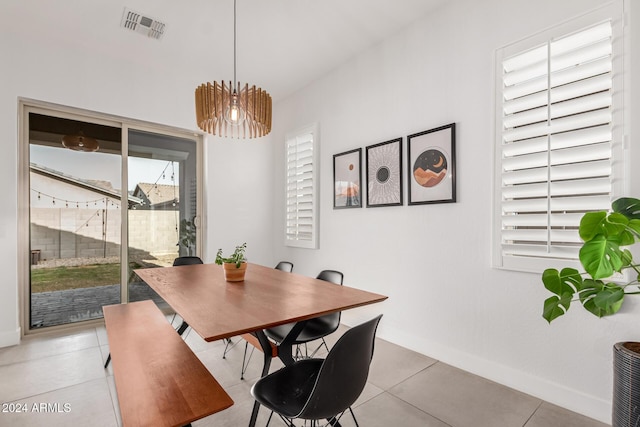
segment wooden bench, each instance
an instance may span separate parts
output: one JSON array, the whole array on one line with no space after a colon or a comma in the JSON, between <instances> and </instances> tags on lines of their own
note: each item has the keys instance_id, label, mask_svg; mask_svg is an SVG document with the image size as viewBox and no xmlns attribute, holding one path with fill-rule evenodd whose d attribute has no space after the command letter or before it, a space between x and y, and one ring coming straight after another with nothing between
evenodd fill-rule
<instances>
[{"instance_id":1,"label":"wooden bench","mask_svg":"<svg viewBox=\"0 0 640 427\"><path fill-rule=\"evenodd\" d=\"M234 402L168 322L162 313L151 300L125 304L104 306L103 310L112 361L113 370L123 426L179 426L188 425L193 421L218 412L231 406Z\"/></svg>"}]
</instances>

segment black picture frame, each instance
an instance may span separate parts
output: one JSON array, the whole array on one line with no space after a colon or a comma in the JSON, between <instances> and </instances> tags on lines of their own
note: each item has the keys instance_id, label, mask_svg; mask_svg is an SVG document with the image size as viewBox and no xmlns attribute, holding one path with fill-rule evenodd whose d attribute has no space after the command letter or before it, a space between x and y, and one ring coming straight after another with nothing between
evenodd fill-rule
<instances>
[{"instance_id":1,"label":"black picture frame","mask_svg":"<svg viewBox=\"0 0 640 427\"><path fill-rule=\"evenodd\" d=\"M455 134L456 124L452 123L443 126L410 135L407 138L408 205L413 205L443 203L451 203L456 202L456 182L455 149L456 141Z\"/></svg>"},{"instance_id":2,"label":"black picture frame","mask_svg":"<svg viewBox=\"0 0 640 427\"><path fill-rule=\"evenodd\" d=\"M402 138L402 137L394 139L366 147L366 170L367 192L367 207L403 206Z\"/></svg>"},{"instance_id":3,"label":"black picture frame","mask_svg":"<svg viewBox=\"0 0 640 427\"><path fill-rule=\"evenodd\" d=\"M333 209L359 208L362 207L362 188L361 184L362 166L362 149L359 148L349 151L333 155Z\"/></svg>"}]
</instances>

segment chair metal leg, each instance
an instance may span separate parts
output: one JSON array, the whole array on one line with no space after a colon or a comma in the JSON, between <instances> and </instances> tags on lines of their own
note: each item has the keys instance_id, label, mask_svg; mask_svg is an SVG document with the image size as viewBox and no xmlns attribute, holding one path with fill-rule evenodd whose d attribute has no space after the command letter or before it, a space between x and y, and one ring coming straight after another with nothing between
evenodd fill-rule
<instances>
[{"instance_id":1,"label":"chair metal leg","mask_svg":"<svg viewBox=\"0 0 640 427\"><path fill-rule=\"evenodd\" d=\"M181 336L189 326L184 320L180 326L177 330L178 334L179 335Z\"/></svg>"},{"instance_id":2,"label":"chair metal leg","mask_svg":"<svg viewBox=\"0 0 640 427\"><path fill-rule=\"evenodd\" d=\"M288 426L286 427L296 427L292 420L283 416L284 415L279 414L278 415L283 422ZM273 415L273 412L272 413Z\"/></svg>"},{"instance_id":3,"label":"chair metal leg","mask_svg":"<svg viewBox=\"0 0 640 427\"><path fill-rule=\"evenodd\" d=\"M241 374L241 380L244 380L244 374L246 371L250 362L252 356L255 349L256 348L252 347L248 359L247 358L248 342L245 341L245 346L242 365Z\"/></svg>"},{"instance_id":4,"label":"chair metal leg","mask_svg":"<svg viewBox=\"0 0 640 427\"><path fill-rule=\"evenodd\" d=\"M225 359L226 359L226 355L231 348L233 348L234 345L229 346L231 345L229 344L233 344L231 340L232 339L227 338L223 341L225 341L225 349L224 349L222 358Z\"/></svg>"},{"instance_id":5,"label":"chair metal leg","mask_svg":"<svg viewBox=\"0 0 640 427\"><path fill-rule=\"evenodd\" d=\"M295 353L294 360L297 361L301 360L307 356L303 355L301 348L301 345L296 345L295 349ZM306 342L305 344L305 355L306 353Z\"/></svg>"},{"instance_id":6,"label":"chair metal leg","mask_svg":"<svg viewBox=\"0 0 640 427\"><path fill-rule=\"evenodd\" d=\"M263 350L264 362L261 377L265 377L269 372L272 357L271 356L270 349L271 349L268 338L266 336L263 331L256 331L255 334L259 341ZM249 427L254 427L256 423L257 418L260 407L260 403L255 399L250 420Z\"/></svg>"},{"instance_id":7,"label":"chair metal leg","mask_svg":"<svg viewBox=\"0 0 640 427\"><path fill-rule=\"evenodd\" d=\"M356 426L357 427L359 427L359 425L357 421L354 413L351 407L349 407L349 410L351 414L353 419Z\"/></svg>"},{"instance_id":8,"label":"chair metal leg","mask_svg":"<svg viewBox=\"0 0 640 427\"><path fill-rule=\"evenodd\" d=\"M328 425L330 425L334 427L339 427L341 426L338 420L339 419L335 417L331 417L333 418L327 419L328 423Z\"/></svg>"},{"instance_id":9,"label":"chair metal leg","mask_svg":"<svg viewBox=\"0 0 640 427\"><path fill-rule=\"evenodd\" d=\"M224 339L225 343L225 348L223 354L223 359L226 359L226 356L230 350L236 346L241 340L239 340L235 342L233 342L231 338L226 338Z\"/></svg>"},{"instance_id":10,"label":"chair metal leg","mask_svg":"<svg viewBox=\"0 0 640 427\"><path fill-rule=\"evenodd\" d=\"M327 344L323 337L322 339L321 337L322 342L312 353L309 357L308 355L309 358L313 358L320 349L324 346L328 353L329 351L329 349Z\"/></svg>"}]
</instances>

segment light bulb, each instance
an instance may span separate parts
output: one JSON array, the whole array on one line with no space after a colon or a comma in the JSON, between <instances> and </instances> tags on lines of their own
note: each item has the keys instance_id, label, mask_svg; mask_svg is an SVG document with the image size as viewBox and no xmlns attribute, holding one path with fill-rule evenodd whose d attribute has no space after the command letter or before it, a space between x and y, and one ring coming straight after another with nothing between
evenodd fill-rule
<instances>
[{"instance_id":1,"label":"light bulb","mask_svg":"<svg viewBox=\"0 0 640 427\"><path fill-rule=\"evenodd\" d=\"M228 109L227 110L225 116L226 121L233 126L237 126L241 124L244 120L244 112L240 104L239 97L235 89L232 94Z\"/></svg>"},{"instance_id":2,"label":"light bulb","mask_svg":"<svg viewBox=\"0 0 640 427\"><path fill-rule=\"evenodd\" d=\"M239 117L239 109L236 103L235 103L231 105L230 110L230 120L233 122L237 122Z\"/></svg>"}]
</instances>

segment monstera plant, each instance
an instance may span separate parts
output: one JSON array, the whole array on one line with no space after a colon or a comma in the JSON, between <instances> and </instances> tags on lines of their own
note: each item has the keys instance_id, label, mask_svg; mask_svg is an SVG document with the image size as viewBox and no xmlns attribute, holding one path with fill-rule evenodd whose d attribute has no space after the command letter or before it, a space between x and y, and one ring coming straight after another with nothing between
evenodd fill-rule
<instances>
[{"instance_id":1,"label":"monstera plant","mask_svg":"<svg viewBox=\"0 0 640 427\"><path fill-rule=\"evenodd\" d=\"M628 247L640 241L640 200L633 198L620 198L612 203L612 211L589 212L582 217L579 228L579 235L584 242L578 255L585 272L580 272L573 268L564 268L560 271L553 269L546 269L541 277L545 288L554 294L544 302L543 316L549 323L558 317L565 314L573 301L579 301L586 310L599 317L611 315L619 311L624 301L625 295L640 293L640 270L638 265L634 263L632 255ZM633 270L633 280L625 283L619 283L612 280L614 275L621 277L624 270Z\"/></svg>"}]
</instances>

